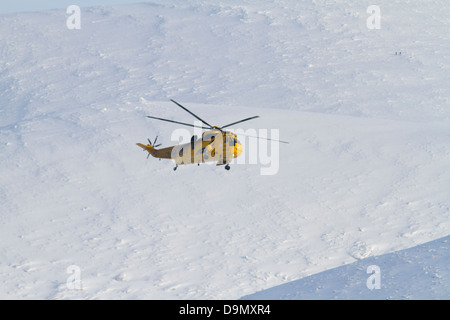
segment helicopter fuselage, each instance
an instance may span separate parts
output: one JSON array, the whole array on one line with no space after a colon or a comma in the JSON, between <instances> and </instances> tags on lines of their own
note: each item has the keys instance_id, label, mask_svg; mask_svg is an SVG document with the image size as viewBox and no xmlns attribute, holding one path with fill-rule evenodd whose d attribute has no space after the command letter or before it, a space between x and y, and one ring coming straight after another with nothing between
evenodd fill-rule
<instances>
[{"instance_id":1,"label":"helicopter fuselage","mask_svg":"<svg viewBox=\"0 0 450 320\"><path fill-rule=\"evenodd\" d=\"M186 164L191 164L209 162L217 162L217 165L227 164L237 157L241 155L242 151L242 145L233 132L227 131L211 130L203 133L201 139L196 136L192 136L191 141L188 143L168 147L159 149L154 148L150 143L146 145L139 143L136 144L150 153L149 154L156 158L163 159L173 159L177 165Z\"/></svg>"}]
</instances>

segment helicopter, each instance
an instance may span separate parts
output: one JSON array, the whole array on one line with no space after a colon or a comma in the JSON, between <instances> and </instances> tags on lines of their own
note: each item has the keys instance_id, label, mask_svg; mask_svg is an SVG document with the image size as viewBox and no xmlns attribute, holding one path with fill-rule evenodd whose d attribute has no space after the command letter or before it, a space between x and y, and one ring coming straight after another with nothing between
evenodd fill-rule
<instances>
[{"instance_id":1,"label":"helicopter","mask_svg":"<svg viewBox=\"0 0 450 320\"><path fill-rule=\"evenodd\" d=\"M187 112L201 122L202 126L151 116L146 116L149 118L192 127L204 129L208 131L203 132L201 138L195 135L192 136L190 142L183 144L157 149L161 144L156 144L158 135L152 143L148 138L148 144L137 143L143 150L148 152L147 158L151 155L159 160L164 159L171 159L175 161L174 172L178 167L178 165L187 164L198 164L208 162L216 162L216 166L225 165L225 170L230 170L230 162L242 154L243 147L236 134L230 131L223 130L233 125L254 119L260 116L254 116L237 121L220 127L211 125L177 102L172 99L169 100ZM287 142L277 140L283 143ZM268 140L273 139L262 138Z\"/></svg>"}]
</instances>

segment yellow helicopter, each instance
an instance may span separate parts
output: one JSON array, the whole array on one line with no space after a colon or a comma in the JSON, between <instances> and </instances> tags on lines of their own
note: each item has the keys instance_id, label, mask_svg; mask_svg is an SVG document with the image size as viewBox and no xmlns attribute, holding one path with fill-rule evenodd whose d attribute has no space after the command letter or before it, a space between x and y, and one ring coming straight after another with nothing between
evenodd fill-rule
<instances>
[{"instance_id":1,"label":"yellow helicopter","mask_svg":"<svg viewBox=\"0 0 450 320\"><path fill-rule=\"evenodd\" d=\"M175 166L173 170L177 169L180 164L198 164L206 162L217 162L216 165L225 165L225 170L230 170L230 162L235 158L241 155L243 148L235 133L223 129L242 122L257 118L260 116L255 116L234 122L221 127L211 125L177 102L172 99L170 101L174 103L207 126L199 126L192 124L166 119L151 116L147 116L148 118L209 130L202 133L201 139L194 135L189 143L159 149L155 149L162 144L156 144L158 136L155 139L153 143L148 139L148 144L137 143L138 146L149 153L147 158L151 155L156 158L163 159L171 159L175 161ZM285 143L285 141L278 141Z\"/></svg>"}]
</instances>

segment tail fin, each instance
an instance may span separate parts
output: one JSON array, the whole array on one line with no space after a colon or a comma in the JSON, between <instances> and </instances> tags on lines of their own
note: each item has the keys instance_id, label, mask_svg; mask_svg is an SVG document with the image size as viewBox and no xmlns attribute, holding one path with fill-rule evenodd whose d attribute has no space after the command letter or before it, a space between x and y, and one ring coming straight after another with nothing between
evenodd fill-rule
<instances>
[{"instance_id":1,"label":"tail fin","mask_svg":"<svg viewBox=\"0 0 450 320\"><path fill-rule=\"evenodd\" d=\"M145 145L141 143L137 143L135 144L147 151L150 152L150 153L155 151L156 150L151 144Z\"/></svg>"},{"instance_id":2,"label":"tail fin","mask_svg":"<svg viewBox=\"0 0 450 320\"><path fill-rule=\"evenodd\" d=\"M155 154L156 150L151 144L145 145L141 143L136 143L136 145L137 145L149 153L149 155L147 157L151 154L153 156Z\"/></svg>"}]
</instances>

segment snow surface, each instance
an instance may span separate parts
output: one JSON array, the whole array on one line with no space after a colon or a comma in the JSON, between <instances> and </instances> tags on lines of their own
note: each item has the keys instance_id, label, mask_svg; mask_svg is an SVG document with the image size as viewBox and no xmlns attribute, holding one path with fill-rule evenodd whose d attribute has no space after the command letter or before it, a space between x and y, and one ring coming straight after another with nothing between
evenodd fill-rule
<instances>
[{"instance_id":1,"label":"snow surface","mask_svg":"<svg viewBox=\"0 0 450 320\"><path fill-rule=\"evenodd\" d=\"M235 299L296 280L292 285L305 283L310 275L350 272L366 259L378 259L382 273L395 281L396 256L385 255L449 236L450 224L450 38L449 1L377 1L381 11L381 30L370 30L366 26L368 1L177 1L173 0L122 6L81 8L81 30L68 30L66 10L0 15L0 299ZM171 162L149 158L134 143L158 136L164 147L179 142L170 140L178 126L145 118L150 115L188 122L194 119L169 101L172 97L212 124L222 125L257 114L262 118L241 124L241 129L279 129L280 138L291 143L279 146L280 157L276 174L262 176L263 158L256 164L233 164L229 172L213 165L181 166L174 173ZM448 255L439 250L437 287L424 286L421 297L449 298ZM346 290L336 282L335 296L342 298L371 298L356 287L370 276L364 272L363 279L351 280ZM66 285L73 265L79 268L82 287L78 290ZM414 298L405 283L400 295L383 286L383 297ZM430 254L417 247L414 259L426 268ZM284 294L274 289L272 298L288 297L289 289ZM413 267L405 269L411 278L420 277ZM442 242L430 243L436 251ZM317 298L332 297L318 292ZM429 281L423 276L418 283ZM313 292L311 283L305 289Z\"/></svg>"}]
</instances>

